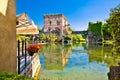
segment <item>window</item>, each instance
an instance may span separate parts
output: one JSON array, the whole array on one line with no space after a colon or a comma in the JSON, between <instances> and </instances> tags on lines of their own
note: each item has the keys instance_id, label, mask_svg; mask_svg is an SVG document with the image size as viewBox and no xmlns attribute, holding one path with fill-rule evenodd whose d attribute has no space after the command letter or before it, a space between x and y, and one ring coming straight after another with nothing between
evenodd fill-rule
<instances>
[{"instance_id":1,"label":"window","mask_svg":"<svg viewBox=\"0 0 120 80\"><path fill-rule=\"evenodd\" d=\"M52 22L50 20L49 24L51 25Z\"/></svg>"},{"instance_id":2,"label":"window","mask_svg":"<svg viewBox=\"0 0 120 80\"><path fill-rule=\"evenodd\" d=\"M51 31L51 28L49 26L48 31Z\"/></svg>"},{"instance_id":3,"label":"window","mask_svg":"<svg viewBox=\"0 0 120 80\"><path fill-rule=\"evenodd\" d=\"M57 21L57 25L60 25L60 23L61 22Z\"/></svg>"},{"instance_id":4,"label":"window","mask_svg":"<svg viewBox=\"0 0 120 80\"><path fill-rule=\"evenodd\" d=\"M19 21L16 21L16 25L19 25Z\"/></svg>"}]
</instances>

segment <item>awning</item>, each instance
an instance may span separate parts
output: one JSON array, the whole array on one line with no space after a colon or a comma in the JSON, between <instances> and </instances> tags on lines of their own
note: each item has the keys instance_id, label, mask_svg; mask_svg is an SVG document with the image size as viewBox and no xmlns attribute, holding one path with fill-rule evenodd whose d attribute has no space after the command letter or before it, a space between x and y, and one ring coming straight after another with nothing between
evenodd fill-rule
<instances>
[{"instance_id":1,"label":"awning","mask_svg":"<svg viewBox=\"0 0 120 80\"><path fill-rule=\"evenodd\" d=\"M17 34L39 34L39 32L36 25L35 25L33 21L29 18L28 17L26 14L27 13L24 13L18 16L17 17L16 25L17 23L16 27L16 30Z\"/></svg>"}]
</instances>

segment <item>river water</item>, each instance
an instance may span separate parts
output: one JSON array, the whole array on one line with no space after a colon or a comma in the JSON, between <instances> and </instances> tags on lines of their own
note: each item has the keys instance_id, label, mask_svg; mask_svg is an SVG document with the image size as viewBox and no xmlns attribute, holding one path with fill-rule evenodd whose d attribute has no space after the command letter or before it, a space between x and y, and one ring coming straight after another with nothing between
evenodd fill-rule
<instances>
[{"instance_id":1,"label":"river water","mask_svg":"<svg viewBox=\"0 0 120 80\"><path fill-rule=\"evenodd\" d=\"M39 55L40 60L41 68L40 72L39 77L40 80L108 80L108 75L107 75L109 71L109 67L112 66L117 66L120 61L120 55L114 52L113 53L114 49L111 45L98 45L82 43L79 43L75 44L69 45L51 44L43 45L43 47L41 51L40 52L40 57Z\"/></svg>"}]
</instances>

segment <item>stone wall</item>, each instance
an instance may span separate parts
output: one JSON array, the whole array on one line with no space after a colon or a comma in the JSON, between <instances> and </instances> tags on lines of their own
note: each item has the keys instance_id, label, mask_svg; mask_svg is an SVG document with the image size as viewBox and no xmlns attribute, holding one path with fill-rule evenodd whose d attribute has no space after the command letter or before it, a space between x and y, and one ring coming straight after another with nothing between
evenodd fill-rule
<instances>
[{"instance_id":1,"label":"stone wall","mask_svg":"<svg viewBox=\"0 0 120 80\"><path fill-rule=\"evenodd\" d=\"M17 52L16 45L16 17L15 4L15 0L0 0L0 71L4 71L16 73L16 70L17 66L16 68L17 60L16 62L17 58L17 54L16 56L17 53L16 50Z\"/></svg>"},{"instance_id":2,"label":"stone wall","mask_svg":"<svg viewBox=\"0 0 120 80\"><path fill-rule=\"evenodd\" d=\"M43 32L48 33L55 33L57 30L61 36L62 35L64 34L63 31L64 29L68 29L66 28L65 28L67 24L67 21L65 17L61 14L55 14L51 15L44 15L44 27Z\"/></svg>"}]
</instances>

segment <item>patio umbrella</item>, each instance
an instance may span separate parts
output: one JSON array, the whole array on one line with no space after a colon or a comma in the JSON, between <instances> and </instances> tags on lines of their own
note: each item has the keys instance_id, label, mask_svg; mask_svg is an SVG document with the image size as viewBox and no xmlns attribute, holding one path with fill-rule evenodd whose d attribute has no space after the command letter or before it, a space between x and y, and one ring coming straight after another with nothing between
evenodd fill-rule
<instances>
[{"instance_id":1,"label":"patio umbrella","mask_svg":"<svg viewBox=\"0 0 120 80\"><path fill-rule=\"evenodd\" d=\"M35 34L39 34L39 32L36 25L34 23L26 14L27 13L24 13L17 16L16 26L16 30L17 34L33 34L31 35Z\"/></svg>"}]
</instances>

